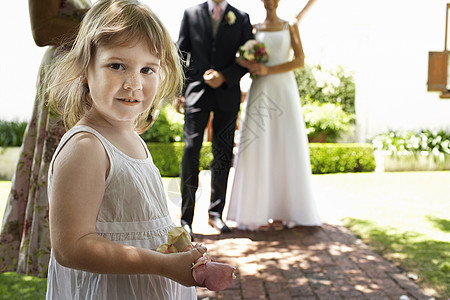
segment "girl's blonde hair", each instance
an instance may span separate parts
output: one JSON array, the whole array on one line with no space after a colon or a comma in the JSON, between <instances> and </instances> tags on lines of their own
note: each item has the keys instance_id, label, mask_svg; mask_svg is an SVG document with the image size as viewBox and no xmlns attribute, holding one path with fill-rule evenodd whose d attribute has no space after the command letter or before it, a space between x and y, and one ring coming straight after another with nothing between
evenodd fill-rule
<instances>
[{"instance_id":1,"label":"girl's blonde hair","mask_svg":"<svg viewBox=\"0 0 450 300\"><path fill-rule=\"evenodd\" d=\"M170 99L177 95L181 90L184 79L180 59L176 47L169 34L160 20L146 5L134 0L98 0L86 14L80 26L80 30L72 47L69 51L61 55L54 65L49 73L49 104L62 114L66 127L70 128L74 126L92 106L92 102L87 85L83 83L85 73L99 46L104 45L120 45L141 39L147 41L151 52L161 60L161 82L152 104L149 109L141 114L135 122L135 130L142 133L150 126L156 112L163 100Z\"/></svg>"}]
</instances>

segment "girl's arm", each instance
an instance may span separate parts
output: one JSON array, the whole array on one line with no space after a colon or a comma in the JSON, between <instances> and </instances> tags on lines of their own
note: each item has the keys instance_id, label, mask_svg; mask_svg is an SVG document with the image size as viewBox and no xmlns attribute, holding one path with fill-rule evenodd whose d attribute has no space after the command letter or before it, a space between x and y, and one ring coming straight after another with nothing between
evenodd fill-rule
<instances>
[{"instance_id":1,"label":"girl's arm","mask_svg":"<svg viewBox=\"0 0 450 300\"><path fill-rule=\"evenodd\" d=\"M29 0L29 12L33 37L36 44L41 47L50 45L53 46L59 46L62 42L66 42L67 39L74 39L78 30L79 25L79 21L67 20L59 17L58 14L61 0Z\"/></svg>"},{"instance_id":2,"label":"girl's arm","mask_svg":"<svg viewBox=\"0 0 450 300\"><path fill-rule=\"evenodd\" d=\"M262 64L255 64L249 67L249 71L253 74L260 75L264 75L280 73L291 71L295 69L300 68L304 66L304 54L298 28L296 23L289 26L291 42L291 46L294 52L294 59L288 62L281 64L268 67Z\"/></svg>"},{"instance_id":3,"label":"girl's arm","mask_svg":"<svg viewBox=\"0 0 450 300\"><path fill-rule=\"evenodd\" d=\"M172 279L184 285L197 285L192 276L191 264L207 250L203 248L197 248L185 253L169 254L162 254L152 250L123 245L105 239L96 234L95 226L97 217L104 193L106 179L109 167L109 160L101 142L94 135L87 133L80 133L71 138L63 148L55 160L50 201L50 234L52 247L55 258L61 265L72 268L97 273L128 274L152 274L161 275Z\"/></svg>"}]
</instances>

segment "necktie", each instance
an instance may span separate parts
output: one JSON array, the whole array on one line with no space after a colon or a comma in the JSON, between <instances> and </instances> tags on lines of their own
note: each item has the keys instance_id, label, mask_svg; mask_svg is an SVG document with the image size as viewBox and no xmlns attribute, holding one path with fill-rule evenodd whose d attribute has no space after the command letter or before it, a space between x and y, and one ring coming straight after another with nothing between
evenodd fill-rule
<instances>
[{"instance_id":1,"label":"necktie","mask_svg":"<svg viewBox=\"0 0 450 300\"><path fill-rule=\"evenodd\" d=\"M213 18L216 22L219 21L219 20L221 16L222 11L222 7L218 4L215 4L214 8L213 6L213 12L212 16Z\"/></svg>"}]
</instances>

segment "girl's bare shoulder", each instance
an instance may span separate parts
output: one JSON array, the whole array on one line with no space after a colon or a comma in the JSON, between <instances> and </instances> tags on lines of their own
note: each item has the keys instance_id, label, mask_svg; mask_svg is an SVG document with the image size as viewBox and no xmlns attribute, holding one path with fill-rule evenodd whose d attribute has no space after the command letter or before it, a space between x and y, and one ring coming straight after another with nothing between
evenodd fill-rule
<instances>
[{"instance_id":1,"label":"girl's bare shoulder","mask_svg":"<svg viewBox=\"0 0 450 300\"><path fill-rule=\"evenodd\" d=\"M107 160L107 154L105 149L103 145L99 139L93 134L88 132L78 132L73 135L64 145L61 149L55 161L56 166L58 162L64 162L64 164L86 165L90 167L95 166L103 165Z\"/></svg>"}]
</instances>

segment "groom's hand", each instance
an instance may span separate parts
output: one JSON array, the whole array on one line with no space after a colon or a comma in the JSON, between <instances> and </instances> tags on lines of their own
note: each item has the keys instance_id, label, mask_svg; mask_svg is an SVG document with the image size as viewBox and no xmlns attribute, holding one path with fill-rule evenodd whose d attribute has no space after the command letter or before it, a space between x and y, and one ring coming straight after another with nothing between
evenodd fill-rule
<instances>
[{"instance_id":1,"label":"groom's hand","mask_svg":"<svg viewBox=\"0 0 450 300\"><path fill-rule=\"evenodd\" d=\"M219 72L218 71L213 69L210 69L204 72L203 78L206 84L213 88L217 88L222 85L225 81L225 79L223 75Z\"/></svg>"}]
</instances>

